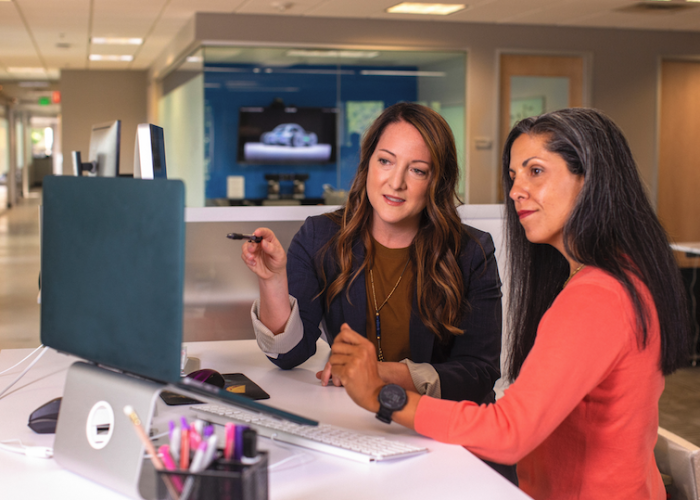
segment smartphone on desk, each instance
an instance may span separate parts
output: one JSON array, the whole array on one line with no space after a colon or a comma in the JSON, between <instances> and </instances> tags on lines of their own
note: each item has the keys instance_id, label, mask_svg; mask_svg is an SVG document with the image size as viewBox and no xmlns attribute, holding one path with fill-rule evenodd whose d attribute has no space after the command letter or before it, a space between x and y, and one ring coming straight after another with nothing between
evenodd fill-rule
<instances>
[{"instance_id":1,"label":"smartphone on desk","mask_svg":"<svg viewBox=\"0 0 700 500\"><path fill-rule=\"evenodd\" d=\"M269 399L271 397L259 386L242 373L232 373L230 374L222 374L225 382L224 390L255 400ZM161 394L161 398L166 404L171 406L178 405L189 405L203 403L201 401L179 394L164 390Z\"/></svg>"}]
</instances>

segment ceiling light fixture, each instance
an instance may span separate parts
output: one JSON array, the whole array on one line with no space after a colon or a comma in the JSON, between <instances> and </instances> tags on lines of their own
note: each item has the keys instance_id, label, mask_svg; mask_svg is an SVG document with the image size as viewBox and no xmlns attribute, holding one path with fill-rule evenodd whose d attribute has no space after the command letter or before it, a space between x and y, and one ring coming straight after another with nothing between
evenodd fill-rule
<instances>
[{"instance_id":1,"label":"ceiling light fixture","mask_svg":"<svg viewBox=\"0 0 700 500\"><path fill-rule=\"evenodd\" d=\"M269 5L273 8L280 12L284 12L291 9L291 8L295 6L293 2L273 2Z\"/></svg>"},{"instance_id":2,"label":"ceiling light fixture","mask_svg":"<svg viewBox=\"0 0 700 500\"><path fill-rule=\"evenodd\" d=\"M45 81L21 81L23 82L19 82L18 86L22 88L45 88L49 86L49 82Z\"/></svg>"},{"instance_id":3,"label":"ceiling light fixture","mask_svg":"<svg viewBox=\"0 0 700 500\"><path fill-rule=\"evenodd\" d=\"M440 71L415 71L393 70L361 70L360 74L364 76L393 76L416 77L445 77L447 73Z\"/></svg>"},{"instance_id":4,"label":"ceiling light fixture","mask_svg":"<svg viewBox=\"0 0 700 500\"><path fill-rule=\"evenodd\" d=\"M46 72L43 67L8 67L7 70L9 73L24 74L45 74Z\"/></svg>"},{"instance_id":5,"label":"ceiling light fixture","mask_svg":"<svg viewBox=\"0 0 700 500\"><path fill-rule=\"evenodd\" d=\"M328 58L335 57L346 58L369 59L378 57L380 53L377 51L362 51L340 50L341 51L333 50L315 50L293 49L286 52L286 55L290 57L307 57Z\"/></svg>"},{"instance_id":6,"label":"ceiling light fixture","mask_svg":"<svg viewBox=\"0 0 700 500\"><path fill-rule=\"evenodd\" d=\"M142 38L136 38L106 37L91 37L91 44L110 45L140 45L144 42Z\"/></svg>"},{"instance_id":7,"label":"ceiling light fixture","mask_svg":"<svg viewBox=\"0 0 700 500\"><path fill-rule=\"evenodd\" d=\"M91 61L112 61L129 62L133 60L133 55L110 55L90 54L89 59Z\"/></svg>"},{"instance_id":8,"label":"ceiling light fixture","mask_svg":"<svg viewBox=\"0 0 700 500\"><path fill-rule=\"evenodd\" d=\"M465 9L468 5L462 4L423 3L403 2L387 9L386 12L391 13L411 14L434 15L448 15L461 10Z\"/></svg>"}]
</instances>

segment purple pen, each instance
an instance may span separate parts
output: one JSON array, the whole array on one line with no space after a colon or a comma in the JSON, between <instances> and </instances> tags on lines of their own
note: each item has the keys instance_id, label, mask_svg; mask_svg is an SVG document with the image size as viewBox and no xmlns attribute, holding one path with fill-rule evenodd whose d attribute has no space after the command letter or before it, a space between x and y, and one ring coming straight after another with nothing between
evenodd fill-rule
<instances>
[{"instance_id":1,"label":"purple pen","mask_svg":"<svg viewBox=\"0 0 700 500\"><path fill-rule=\"evenodd\" d=\"M244 430L248 429L248 426L242 425L237 425L235 428L235 434L234 447L233 460L240 461L243 454L243 434Z\"/></svg>"}]
</instances>

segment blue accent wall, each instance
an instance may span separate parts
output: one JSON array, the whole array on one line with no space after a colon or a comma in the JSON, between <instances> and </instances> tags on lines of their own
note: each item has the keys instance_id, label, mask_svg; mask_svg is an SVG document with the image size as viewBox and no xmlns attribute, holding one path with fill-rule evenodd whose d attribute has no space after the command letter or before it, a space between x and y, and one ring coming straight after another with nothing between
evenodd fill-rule
<instances>
[{"instance_id":1,"label":"blue accent wall","mask_svg":"<svg viewBox=\"0 0 700 500\"><path fill-rule=\"evenodd\" d=\"M348 189L354 176L359 156L359 136L346 137L344 119L345 103L349 101L382 101L385 107L401 101L416 101L418 96L417 77L361 75L362 70L416 71L417 67L337 66L333 65L278 67L264 67L252 65L206 64L204 77L205 111L205 156L208 166L205 192L207 199L226 198L227 176L236 175L245 177L245 198L250 199L267 198L267 183L264 174L308 174L309 178L306 182L306 198L322 198L323 184L329 184L338 189ZM308 107L338 107L338 161L334 164L300 164L288 165L240 164L236 162L239 107L268 106L277 98L287 106ZM291 184L282 186L282 192L291 192Z\"/></svg>"}]
</instances>

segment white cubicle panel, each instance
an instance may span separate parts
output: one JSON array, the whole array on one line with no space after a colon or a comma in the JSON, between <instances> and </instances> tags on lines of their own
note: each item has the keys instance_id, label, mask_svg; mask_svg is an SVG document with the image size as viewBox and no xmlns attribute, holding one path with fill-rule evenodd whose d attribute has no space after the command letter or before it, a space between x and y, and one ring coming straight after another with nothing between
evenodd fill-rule
<instances>
[{"instance_id":1,"label":"white cubicle panel","mask_svg":"<svg viewBox=\"0 0 700 500\"><path fill-rule=\"evenodd\" d=\"M287 248L293 237L307 217L335 210L338 206L292 206L288 207L211 207L186 209L186 259L184 301L184 341L201 341L247 339L253 338L249 313L252 303L259 296L257 278L241 260L241 242L229 239L225 236L231 232L250 234L258 227L266 227L273 230L283 246ZM495 243L500 273L503 281L505 258L502 233L503 207L499 205L465 205L457 209L464 223L491 233Z\"/></svg>"},{"instance_id":2,"label":"white cubicle panel","mask_svg":"<svg viewBox=\"0 0 700 500\"><path fill-rule=\"evenodd\" d=\"M185 213L186 229L186 254L184 300L184 341L201 341L243 339L254 338L251 327L250 310L252 304L259 294L257 278L241 260L241 241L228 239L225 235L232 233L250 234L259 227L267 227L273 231L285 249L307 217L335 210L338 206L291 206L286 207L221 207L187 208Z\"/></svg>"}]
</instances>

